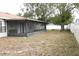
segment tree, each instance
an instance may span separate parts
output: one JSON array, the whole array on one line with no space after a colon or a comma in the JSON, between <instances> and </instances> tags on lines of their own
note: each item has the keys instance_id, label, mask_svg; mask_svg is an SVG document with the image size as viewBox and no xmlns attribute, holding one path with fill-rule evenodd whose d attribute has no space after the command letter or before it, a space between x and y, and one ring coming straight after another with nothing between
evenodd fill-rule
<instances>
[{"instance_id":1,"label":"tree","mask_svg":"<svg viewBox=\"0 0 79 59\"><path fill-rule=\"evenodd\" d=\"M79 3L74 3L75 7L79 9Z\"/></svg>"},{"instance_id":2,"label":"tree","mask_svg":"<svg viewBox=\"0 0 79 59\"><path fill-rule=\"evenodd\" d=\"M25 7L21 9L24 14L22 15L27 18L31 18L34 19L32 18L39 20L41 20L47 22L49 16L53 13L54 13L54 11L55 9L53 4L49 3L25 3L24 6Z\"/></svg>"},{"instance_id":3,"label":"tree","mask_svg":"<svg viewBox=\"0 0 79 59\"><path fill-rule=\"evenodd\" d=\"M18 13L17 16L21 16L21 13Z\"/></svg>"},{"instance_id":4,"label":"tree","mask_svg":"<svg viewBox=\"0 0 79 59\"><path fill-rule=\"evenodd\" d=\"M70 12L69 11L65 11L61 14L59 14L54 17L49 17L49 21L54 24L59 25L61 25L61 30L64 30L64 25L66 25L70 23L71 21L72 23L72 17Z\"/></svg>"},{"instance_id":5,"label":"tree","mask_svg":"<svg viewBox=\"0 0 79 59\"><path fill-rule=\"evenodd\" d=\"M55 4L55 5L59 12L60 13L55 16L56 17L52 17L51 16L50 21L55 24L61 25L61 30L64 30L64 26L65 24L69 24L71 21L72 15L72 11L75 7L74 4L60 3L62 4L59 3L57 4Z\"/></svg>"},{"instance_id":6,"label":"tree","mask_svg":"<svg viewBox=\"0 0 79 59\"><path fill-rule=\"evenodd\" d=\"M56 24L61 25L61 30L64 30L64 25L70 23L71 21L72 15L72 11L74 8L78 8L79 6L79 4L75 3L24 3L23 6L25 6L21 9L23 13L23 15L24 17L34 19L41 20L46 22L50 20L51 22L52 20L52 23ZM51 16L53 13L55 17ZM58 12L54 11L57 10L58 10ZM56 13L58 14L55 14Z\"/></svg>"}]
</instances>

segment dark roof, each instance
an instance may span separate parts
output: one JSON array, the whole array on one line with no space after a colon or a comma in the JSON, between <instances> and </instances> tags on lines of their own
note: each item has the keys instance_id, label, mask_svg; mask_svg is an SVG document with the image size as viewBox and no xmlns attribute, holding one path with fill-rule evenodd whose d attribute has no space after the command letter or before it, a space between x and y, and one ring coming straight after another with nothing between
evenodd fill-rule
<instances>
[{"instance_id":1,"label":"dark roof","mask_svg":"<svg viewBox=\"0 0 79 59\"><path fill-rule=\"evenodd\" d=\"M32 21L41 22L45 22L43 21L30 19L24 18L26 17L19 16L12 14L4 12L0 12L0 18L3 19L8 20L6 21L16 20L20 21L21 20L25 20Z\"/></svg>"}]
</instances>

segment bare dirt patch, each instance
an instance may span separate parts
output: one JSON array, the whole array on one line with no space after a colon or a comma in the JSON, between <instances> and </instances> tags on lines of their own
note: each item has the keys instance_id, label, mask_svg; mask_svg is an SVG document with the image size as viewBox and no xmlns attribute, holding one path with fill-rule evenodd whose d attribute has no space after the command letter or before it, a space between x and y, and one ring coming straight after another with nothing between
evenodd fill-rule
<instances>
[{"instance_id":1,"label":"bare dirt patch","mask_svg":"<svg viewBox=\"0 0 79 59\"><path fill-rule=\"evenodd\" d=\"M77 45L78 45L78 44L75 39L72 33L65 31L62 32L58 31L50 31L46 32L42 32L38 34L32 35L34 36L26 37L8 37L0 38L0 55L16 55L20 56L18 55L29 56L35 56L33 55L38 56L46 56L61 55L79 55L79 49Z\"/></svg>"}]
</instances>

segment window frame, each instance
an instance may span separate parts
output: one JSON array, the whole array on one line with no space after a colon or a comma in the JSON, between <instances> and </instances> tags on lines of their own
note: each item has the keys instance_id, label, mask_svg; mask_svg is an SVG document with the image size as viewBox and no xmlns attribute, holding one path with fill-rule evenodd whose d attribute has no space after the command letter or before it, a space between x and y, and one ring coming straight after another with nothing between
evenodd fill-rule
<instances>
[{"instance_id":1,"label":"window frame","mask_svg":"<svg viewBox=\"0 0 79 59\"><path fill-rule=\"evenodd\" d=\"M5 23L3 27L2 25L2 21L0 21L0 33L2 33L6 32L6 25Z\"/></svg>"}]
</instances>

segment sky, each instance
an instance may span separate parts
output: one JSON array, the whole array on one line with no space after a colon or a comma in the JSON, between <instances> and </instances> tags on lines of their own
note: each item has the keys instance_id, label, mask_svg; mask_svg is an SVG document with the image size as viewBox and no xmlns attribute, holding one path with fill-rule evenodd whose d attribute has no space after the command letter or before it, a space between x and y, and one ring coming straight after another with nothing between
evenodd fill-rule
<instances>
[{"instance_id":1,"label":"sky","mask_svg":"<svg viewBox=\"0 0 79 59\"><path fill-rule=\"evenodd\" d=\"M28 2L29 4L30 0L0 0L0 11L4 12L8 12L13 14L17 14L22 10L20 10L23 3L27 3ZM74 14L78 19L79 15L78 17L79 14L75 12ZM35 0L36 3L37 2L42 1L40 0ZM44 1L42 0L44 2L46 1L44 0ZM46 0L47 2L49 1L47 0ZM55 2L57 1L55 0L55 1L53 0ZM34 0L32 0L33 1L34 3ZM60 0L58 0L58 1L59 1ZM63 1L64 1L65 0L63 0Z\"/></svg>"},{"instance_id":2,"label":"sky","mask_svg":"<svg viewBox=\"0 0 79 59\"><path fill-rule=\"evenodd\" d=\"M4 12L8 12L11 13L16 14L20 12L20 9L21 5L26 1L24 0L0 0L0 11Z\"/></svg>"}]
</instances>

